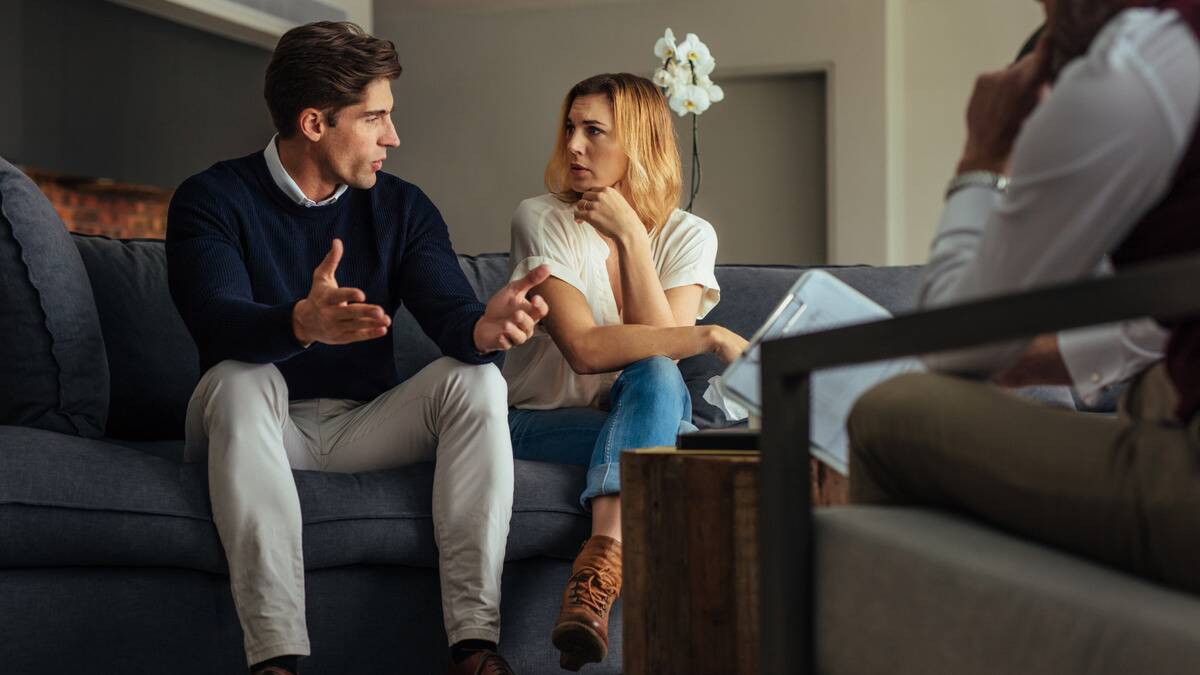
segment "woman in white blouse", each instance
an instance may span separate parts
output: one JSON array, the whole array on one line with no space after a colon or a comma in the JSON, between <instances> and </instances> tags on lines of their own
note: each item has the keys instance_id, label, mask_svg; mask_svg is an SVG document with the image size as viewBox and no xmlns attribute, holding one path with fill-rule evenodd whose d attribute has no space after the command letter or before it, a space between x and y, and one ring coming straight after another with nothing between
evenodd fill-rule
<instances>
[{"instance_id":1,"label":"woman in white blouse","mask_svg":"<svg viewBox=\"0 0 1200 675\"><path fill-rule=\"evenodd\" d=\"M668 108L660 90L648 79L628 74L605 74L589 78L571 88L565 99L557 141L544 176L549 194L522 201L512 217L511 274L514 279L543 264L549 267L552 276L536 289L552 308L545 321L508 354L503 371L509 386L510 424L516 458L587 465L587 485L580 502L593 513L593 531L576 560L552 637L565 668L577 671L584 663L603 660L606 654L608 613L621 585L619 454L625 449L673 445L680 430L691 430L691 400L675 361L711 351L728 363L745 348L745 340L723 327L694 325L720 300L714 270L718 239L710 223L677 208L681 182L680 161Z\"/></svg>"}]
</instances>

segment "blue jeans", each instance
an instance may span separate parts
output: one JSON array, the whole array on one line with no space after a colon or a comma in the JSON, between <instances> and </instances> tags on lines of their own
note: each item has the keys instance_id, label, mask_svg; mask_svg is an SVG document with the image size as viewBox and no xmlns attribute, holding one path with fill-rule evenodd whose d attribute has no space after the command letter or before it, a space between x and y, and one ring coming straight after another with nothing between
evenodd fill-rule
<instances>
[{"instance_id":1,"label":"blue jeans","mask_svg":"<svg viewBox=\"0 0 1200 675\"><path fill-rule=\"evenodd\" d=\"M592 497L620 493L619 456L622 450L674 445L678 433L693 431L691 398L676 363L665 357L652 357L628 365L614 383L610 395L610 411L587 408L566 408L542 411L510 409L509 420L514 456L518 459L572 464L588 466L587 485L580 499L585 510L589 510Z\"/></svg>"}]
</instances>

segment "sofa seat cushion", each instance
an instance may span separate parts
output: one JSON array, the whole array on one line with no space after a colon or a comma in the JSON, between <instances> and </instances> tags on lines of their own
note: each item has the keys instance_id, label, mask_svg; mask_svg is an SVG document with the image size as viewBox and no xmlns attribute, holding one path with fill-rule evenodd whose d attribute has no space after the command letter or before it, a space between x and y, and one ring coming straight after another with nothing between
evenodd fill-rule
<instances>
[{"instance_id":1,"label":"sofa seat cushion","mask_svg":"<svg viewBox=\"0 0 1200 675\"><path fill-rule=\"evenodd\" d=\"M927 510L871 507L819 508L815 518L818 671L829 675L860 673L921 674L925 673L1056 675L1075 673L1103 675L1195 673L1200 662L1200 598L1169 589L1095 563L1031 543L965 519Z\"/></svg>"},{"instance_id":2,"label":"sofa seat cushion","mask_svg":"<svg viewBox=\"0 0 1200 675\"><path fill-rule=\"evenodd\" d=\"M183 464L108 442L19 427L0 427L0 548L0 568L95 565L180 567L225 574L225 558L211 516L204 463ZM393 470L348 474L294 471L302 508L305 563L307 570L355 564L394 564L433 567L437 564L430 513L433 465L426 463ZM514 511L507 553L508 560L547 556L571 559L590 530L590 519L577 505L586 478L582 467L517 461Z\"/></svg>"}]
</instances>

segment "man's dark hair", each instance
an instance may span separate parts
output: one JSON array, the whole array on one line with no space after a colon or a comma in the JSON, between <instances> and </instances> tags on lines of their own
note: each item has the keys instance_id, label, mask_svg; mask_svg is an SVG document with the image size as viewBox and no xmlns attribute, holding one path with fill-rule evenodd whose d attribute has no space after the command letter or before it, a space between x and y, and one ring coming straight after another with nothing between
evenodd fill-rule
<instances>
[{"instance_id":1,"label":"man's dark hair","mask_svg":"<svg viewBox=\"0 0 1200 675\"><path fill-rule=\"evenodd\" d=\"M362 101L367 85L379 78L395 79L401 74L401 68L393 42L371 36L354 23L321 21L292 28L280 38L266 72L264 94L268 108L280 137L289 138L297 132L297 117L302 110L312 107L324 112L330 126L335 126L338 111Z\"/></svg>"}]
</instances>

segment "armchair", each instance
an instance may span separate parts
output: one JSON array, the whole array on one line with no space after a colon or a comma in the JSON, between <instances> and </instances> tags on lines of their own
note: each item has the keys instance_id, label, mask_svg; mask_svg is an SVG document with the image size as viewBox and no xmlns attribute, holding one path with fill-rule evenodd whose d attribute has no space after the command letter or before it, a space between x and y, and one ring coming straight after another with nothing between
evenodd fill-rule
<instances>
[{"instance_id":1,"label":"armchair","mask_svg":"<svg viewBox=\"0 0 1200 675\"><path fill-rule=\"evenodd\" d=\"M759 530L760 534L762 671L768 673L816 673L813 564L814 528L810 503L809 456L806 440L809 436L809 377L813 371L824 368L973 347L1046 333L1148 316L1164 321L1200 314L1200 256L1187 256L1140 266L1111 277L1076 282L925 311L914 311L891 319L772 341L763 345L763 428Z\"/></svg>"}]
</instances>

